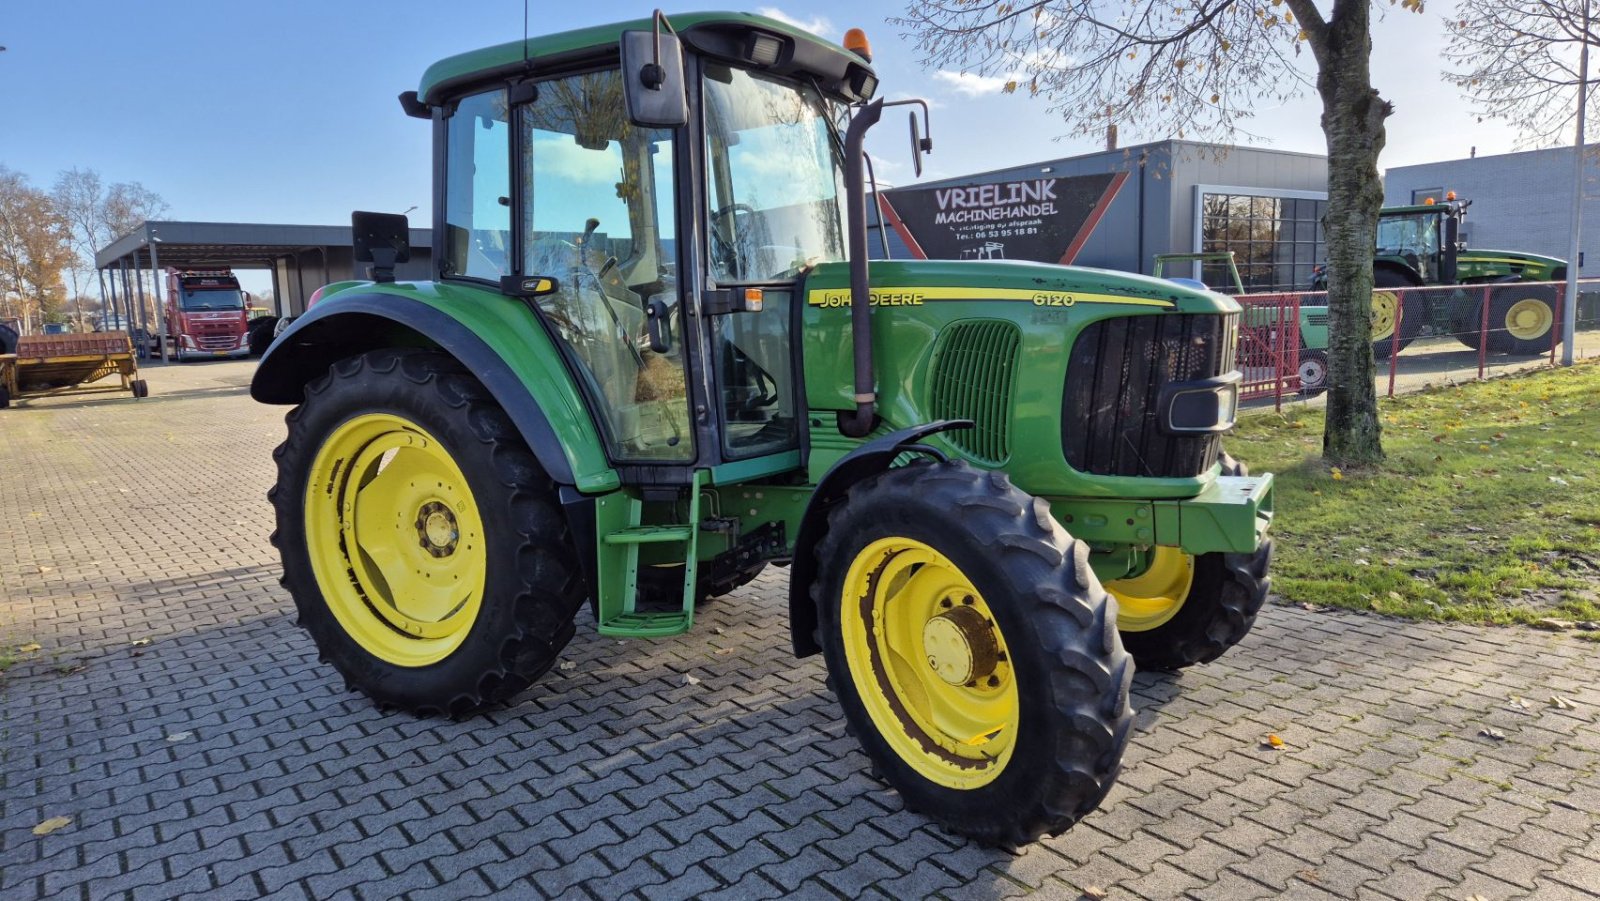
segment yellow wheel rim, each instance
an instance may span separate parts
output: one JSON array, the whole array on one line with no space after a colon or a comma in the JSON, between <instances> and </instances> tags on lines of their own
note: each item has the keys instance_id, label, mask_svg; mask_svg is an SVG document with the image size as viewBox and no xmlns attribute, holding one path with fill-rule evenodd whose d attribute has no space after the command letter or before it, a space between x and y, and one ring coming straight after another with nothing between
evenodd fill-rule
<instances>
[{"instance_id":1,"label":"yellow wheel rim","mask_svg":"<svg viewBox=\"0 0 1600 901\"><path fill-rule=\"evenodd\" d=\"M974 789L992 782L1004 769L1015 748L1020 719L1018 693L1007 647L988 605L960 568L928 545L914 539L899 537L876 540L857 555L846 574L841 607L841 626L845 656L854 686L878 732L901 759L929 781L952 789Z\"/></svg>"},{"instance_id":2,"label":"yellow wheel rim","mask_svg":"<svg viewBox=\"0 0 1600 901\"><path fill-rule=\"evenodd\" d=\"M1118 629L1127 632L1149 631L1166 624L1182 607L1192 588L1194 557L1176 548L1157 546L1151 551L1148 566L1141 575L1107 582L1104 586L1118 601Z\"/></svg>"},{"instance_id":3,"label":"yellow wheel rim","mask_svg":"<svg viewBox=\"0 0 1600 901\"><path fill-rule=\"evenodd\" d=\"M441 661L460 646L477 619L485 584L486 558L482 520L467 479L447 449L427 431L401 417L389 414L362 414L343 423L328 436L313 461L305 502L305 532L314 575L327 605L344 632L375 657L397 666L420 667Z\"/></svg>"},{"instance_id":4,"label":"yellow wheel rim","mask_svg":"<svg viewBox=\"0 0 1600 901\"><path fill-rule=\"evenodd\" d=\"M1386 339L1392 336L1402 316L1398 294L1391 291L1375 291L1372 300L1372 340L1377 341Z\"/></svg>"},{"instance_id":5,"label":"yellow wheel rim","mask_svg":"<svg viewBox=\"0 0 1600 901\"><path fill-rule=\"evenodd\" d=\"M1554 324L1554 314L1549 304L1539 298L1527 298L1515 302L1505 313L1505 328L1517 340L1533 340L1547 335Z\"/></svg>"}]
</instances>

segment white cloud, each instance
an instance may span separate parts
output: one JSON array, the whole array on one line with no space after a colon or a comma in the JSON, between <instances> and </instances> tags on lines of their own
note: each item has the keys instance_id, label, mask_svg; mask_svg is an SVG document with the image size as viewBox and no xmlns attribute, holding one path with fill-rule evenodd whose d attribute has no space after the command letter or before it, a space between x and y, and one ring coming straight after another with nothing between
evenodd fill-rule
<instances>
[{"instance_id":1,"label":"white cloud","mask_svg":"<svg viewBox=\"0 0 1600 901\"><path fill-rule=\"evenodd\" d=\"M599 185L613 184L621 179L620 154L612 143L609 153L588 150L575 143L572 138L564 136L539 136L534 139L534 154L542 170L565 181Z\"/></svg>"},{"instance_id":2,"label":"white cloud","mask_svg":"<svg viewBox=\"0 0 1600 901\"><path fill-rule=\"evenodd\" d=\"M933 73L935 80L944 84L957 93L967 97L976 97L1001 93L1005 85L1013 79L1005 76L984 76L968 72L959 72L947 70L939 70Z\"/></svg>"},{"instance_id":3,"label":"white cloud","mask_svg":"<svg viewBox=\"0 0 1600 901\"><path fill-rule=\"evenodd\" d=\"M823 37L830 37L836 32L830 20L824 16L814 15L808 19L802 19L791 15L776 7L761 7L757 9L758 14L780 21L795 27Z\"/></svg>"}]
</instances>

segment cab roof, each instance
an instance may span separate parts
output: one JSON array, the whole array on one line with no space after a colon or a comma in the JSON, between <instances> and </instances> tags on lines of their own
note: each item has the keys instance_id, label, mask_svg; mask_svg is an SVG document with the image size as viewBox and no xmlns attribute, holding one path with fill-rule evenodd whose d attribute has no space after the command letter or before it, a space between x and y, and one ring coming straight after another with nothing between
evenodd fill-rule
<instances>
[{"instance_id":1,"label":"cab roof","mask_svg":"<svg viewBox=\"0 0 1600 901\"><path fill-rule=\"evenodd\" d=\"M824 89L850 100L866 100L876 91L877 79L869 64L856 54L806 31L770 17L740 12L699 12L670 15L666 19L690 48L733 61L746 62L746 39L753 30L774 35L785 43L777 62L763 68L783 74L799 71L816 76ZM509 78L525 70L535 76L590 58L616 53L623 31L651 31L654 20L645 18L537 36L455 55L432 64L424 73L416 96L424 103L435 106L469 85Z\"/></svg>"}]
</instances>

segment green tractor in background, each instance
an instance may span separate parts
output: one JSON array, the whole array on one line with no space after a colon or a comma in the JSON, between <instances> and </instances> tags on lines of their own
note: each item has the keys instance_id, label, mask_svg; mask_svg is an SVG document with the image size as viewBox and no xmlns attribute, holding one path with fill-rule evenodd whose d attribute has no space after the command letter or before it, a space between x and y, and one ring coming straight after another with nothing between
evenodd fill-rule
<instances>
[{"instance_id":1,"label":"green tractor in background","mask_svg":"<svg viewBox=\"0 0 1600 901\"><path fill-rule=\"evenodd\" d=\"M887 108L859 31L841 47L765 16L705 12L591 28L490 47L435 63L401 105L434 130L434 281L395 283L392 268L409 257L404 216L355 213L357 259L372 263L373 280L335 284L270 347L251 386L257 401L291 406L272 495L285 583L323 659L381 706L456 716L512 698L554 665L586 605L600 635L658 639L691 629L699 603L748 582L768 564L789 567L788 618L795 655L824 654L830 683L868 757L909 806L979 841L1014 846L1067 828L1097 805L1114 782L1132 726L1128 687L1135 666L1173 669L1213 660L1246 635L1269 589L1271 475L1248 476L1219 446L1237 411L1239 306L1226 297L1146 277L1045 265L986 262L874 262L867 268L863 137ZM914 154L932 149L912 114Z\"/></svg>"},{"instance_id":2,"label":"green tractor in background","mask_svg":"<svg viewBox=\"0 0 1600 901\"><path fill-rule=\"evenodd\" d=\"M1232 250L1203 252L1164 253L1155 255L1153 275L1195 288L1211 290L1211 284L1223 279L1222 288L1236 298L1248 296ZM1307 396L1319 395L1327 390L1328 317L1326 305L1303 305L1298 307L1298 329L1299 347L1294 366L1298 380L1297 393ZM1241 340L1275 354L1278 345L1277 331L1282 308L1274 304L1244 305ZM1185 276L1166 275L1169 264L1192 264L1199 264L1206 280ZM1257 355L1256 365L1267 362Z\"/></svg>"},{"instance_id":3,"label":"green tractor in background","mask_svg":"<svg viewBox=\"0 0 1600 901\"><path fill-rule=\"evenodd\" d=\"M1485 319L1483 286L1492 286L1487 299L1487 351L1499 354L1531 355L1549 351L1555 338L1558 285L1525 283L1559 282L1566 278L1567 263L1560 259L1523 252L1467 248L1458 238L1470 201L1458 201L1451 191L1444 202L1385 208L1380 213L1374 262L1373 332L1375 356L1386 360L1393 350L1406 348L1430 326L1433 333L1450 335L1477 350ZM1480 286L1476 289L1407 292L1404 316L1396 289L1433 286L1452 287ZM1326 306L1320 315L1309 318L1324 334L1321 347L1326 348ZM1311 290L1326 290L1325 270L1318 267Z\"/></svg>"}]
</instances>

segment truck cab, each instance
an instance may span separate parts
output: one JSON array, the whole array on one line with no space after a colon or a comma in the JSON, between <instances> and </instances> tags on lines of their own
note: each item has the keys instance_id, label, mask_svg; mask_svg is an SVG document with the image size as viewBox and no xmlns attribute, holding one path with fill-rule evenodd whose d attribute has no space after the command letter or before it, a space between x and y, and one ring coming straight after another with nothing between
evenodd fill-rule
<instances>
[{"instance_id":1,"label":"truck cab","mask_svg":"<svg viewBox=\"0 0 1600 901\"><path fill-rule=\"evenodd\" d=\"M180 362L198 359L243 357L249 354L248 331L249 313L237 278L229 269L207 270L168 268L167 273L165 320L172 357Z\"/></svg>"}]
</instances>

